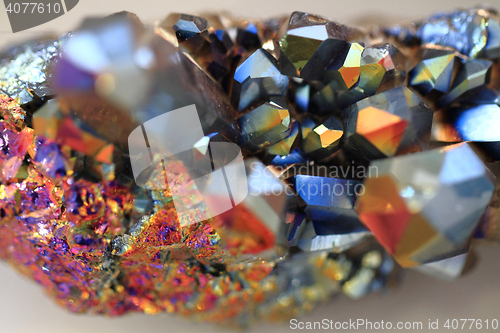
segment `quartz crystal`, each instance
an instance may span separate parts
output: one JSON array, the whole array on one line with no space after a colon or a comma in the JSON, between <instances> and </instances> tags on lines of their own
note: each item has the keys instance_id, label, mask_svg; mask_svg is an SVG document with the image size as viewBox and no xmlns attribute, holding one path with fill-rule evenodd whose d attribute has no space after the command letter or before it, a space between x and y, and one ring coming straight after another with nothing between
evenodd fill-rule
<instances>
[{"instance_id":1,"label":"quartz crystal","mask_svg":"<svg viewBox=\"0 0 500 333\"><path fill-rule=\"evenodd\" d=\"M360 218L389 253L393 255L400 265L408 267L448 258L454 255L464 247L477 226L478 222L493 194L495 183L493 175L469 146L465 142L439 149L375 161L373 163L378 169L378 174L366 179L366 192L358 199L356 208Z\"/></svg>"},{"instance_id":2,"label":"quartz crystal","mask_svg":"<svg viewBox=\"0 0 500 333\"><path fill-rule=\"evenodd\" d=\"M458 62L454 51L450 50L434 48L427 48L422 50L422 59L409 73L409 85L418 91L423 95L428 95L433 93L442 95L448 92L452 82L452 78L456 72Z\"/></svg>"},{"instance_id":3,"label":"quartz crystal","mask_svg":"<svg viewBox=\"0 0 500 333\"><path fill-rule=\"evenodd\" d=\"M398 87L362 100L342 111L341 117L344 122L346 132L344 149L350 152L359 159L376 159L412 151L419 151L427 148L430 137L430 132L432 124L432 110L427 106L410 90L406 87Z\"/></svg>"}]
</instances>

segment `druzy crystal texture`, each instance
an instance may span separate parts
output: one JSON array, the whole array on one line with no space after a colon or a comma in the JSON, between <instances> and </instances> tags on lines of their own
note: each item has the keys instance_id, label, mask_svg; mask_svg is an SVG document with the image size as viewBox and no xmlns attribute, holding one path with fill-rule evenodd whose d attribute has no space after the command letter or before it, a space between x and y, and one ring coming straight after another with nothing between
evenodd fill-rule
<instances>
[{"instance_id":1,"label":"druzy crystal texture","mask_svg":"<svg viewBox=\"0 0 500 333\"><path fill-rule=\"evenodd\" d=\"M310 311L318 303L342 292L353 300L397 285L407 267L443 280L454 280L473 267L475 245L500 241L499 185L495 179L500 173L500 17L494 9L479 7L431 16L415 23L394 26L350 27L311 13L295 12L289 16L258 20L239 19L226 13L171 14L151 25L143 24L134 14L122 12L104 18L86 20L74 31L61 37L45 38L0 52L0 257L43 286L51 297L70 311L114 316L130 312L175 313L195 319L244 327L261 320L286 320Z\"/></svg>"}]
</instances>

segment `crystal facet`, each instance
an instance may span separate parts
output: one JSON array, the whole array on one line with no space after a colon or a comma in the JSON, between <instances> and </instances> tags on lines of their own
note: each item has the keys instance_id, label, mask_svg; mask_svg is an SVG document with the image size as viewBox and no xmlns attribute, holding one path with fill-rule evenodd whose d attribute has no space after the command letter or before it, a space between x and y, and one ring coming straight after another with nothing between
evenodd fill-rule
<instances>
[{"instance_id":1,"label":"crystal facet","mask_svg":"<svg viewBox=\"0 0 500 333\"><path fill-rule=\"evenodd\" d=\"M344 133L342 125L340 121L334 117L331 117L318 125L314 124L310 131L305 132L306 125L304 126L302 131L303 139L303 152L316 160L322 160L330 157L337 152L340 147L340 141Z\"/></svg>"},{"instance_id":2,"label":"crystal facet","mask_svg":"<svg viewBox=\"0 0 500 333\"><path fill-rule=\"evenodd\" d=\"M234 76L233 91L233 96L232 100L235 107L240 111L259 103L267 102L269 98L279 96L285 97L288 85L288 77L279 73L277 62L267 51L260 49L255 52L249 57L237 68Z\"/></svg>"},{"instance_id":3,"label":"crystal facet","mask_svg":"<svg viewBox=\"0 0 500 333\"><path fill-rule=\"evenodd\" d=\"M479 158L466 143L438 149L371 162L378 168L378 175L368 178L365 183L366 192L357 199L356 209L361 220L390 254L405 268L450 257L464 246L474 230L494 191L495 179Z\"/></svg>"},{"instance_id":4,"label":"crystal facet","mask_svg":"<svg viewBox=\"0 0 500 333\"><path fill-rule=\"evenodd\" d=\"M445 50L433 48L428 48L423 50L422 61L417 64L409 73L409 85L417 90L423 95L427 95L432 93L441 94L441 95L447 93L451 85L453 76L457 66L458 66L458 61L455 56L455 52L449 50Z\"/></svg>"},{"instance_id":5,"label":"crystal facet","mask_svg":"<svg viewBox=\"0 0 500 333\"><path fill-rule=\"evenodd\" d=\"M459 70L454 80L449 92L437 102L441 106L448 105L465 93L475 88L481 87L489 82L491 70L492 62L487 60L481 60L478 59L466 62Z\"/></svg>"},{"instance_id":6,"label":"crystal facet","mask_svg":"<svg viewBox=\"0 0 500 333\"><path fill-rule=\"evenodd\" d=\"M432 112L415 94L405 87L399 87L367 98L342 111L341 117L344 122L346 134L346 141L343 148L358 158L369 160L414 151L418 151L426 148L428 144L432 122Z\"/></svg>"},{"instance_id":7,"label":"crystal facet","mask_svg":"<svg viewBox=\"0 0 500 333\"><path fill-rule=\"evenodd\" d=\"M242 129L241 146L252 151L257 151L267 146L275 144L287 137L290 133L290 127L291 123L290 114L286 105L283 101L271 101L256 108L238 119L239 124Z\"/></svg>"},{"instance_id":8,"label":"crystal facet","mask_svg":"<svg viewBox=\"0 0 500 333\"><path fill-rule=\"evenodd\" d=\"M357 57L359 60L360 46L358 43L352 49L352 53L348 42L357 38L361 33L358 31L317 16L301 12L294 12L291 16L288 23L287 30L279 42L280 50L280 62L281 68L284 74L311 80L321 80L326 71L332 66L341 68L346 57L354 62ZM348 60L346 69L353 67ZM352 76L346 81L352 83ZM346 73L350 70L345 70L346 79L349 75ZM354 64L355 71L359 65Z\"/></svg>"}]
</instances>

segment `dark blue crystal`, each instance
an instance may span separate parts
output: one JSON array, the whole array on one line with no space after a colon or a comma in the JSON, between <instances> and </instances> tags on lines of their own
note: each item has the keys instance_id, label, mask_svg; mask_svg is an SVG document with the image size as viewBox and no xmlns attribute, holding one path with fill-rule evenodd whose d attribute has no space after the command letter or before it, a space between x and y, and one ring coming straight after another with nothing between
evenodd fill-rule
<instances>
[{"instance_id":1,"label":"dark blue crystal","mask_svg":"<svg viewBox=\"0 0 500 333\"><path fill-rule=\"evenodd\" d=\"M365 231L366 229L360 221L357 214L354 209L354 206L357 195L357 191L360 191L362 183L358 181L344 179L303 175L297 175L295 178L295 188L299 196L305 204L304 210L310 219L316 224L315 229L319 230L319 234L325 235L334 234L341 234L360 231Z\"/></svg>"},{"instance_id":2,"label":"dark blue crystal","mask_svg":"<svg viewBox=\"0 0 500 333\"><path fill-rule=\"evenodd\" d=\"M458 11L446 14L439 14L431 17L418 27L415 35L420 39L422 43L427 43L445 46L453 47L461 53L474 58L483 50L486 45L487 37L487 31L484 19L475 9L470 11Z\"/></svg>"},{"instance_id":3,"label":"dark blue crystal","mask_svg":"<svg viewBox=\"0 0 500 333\"><path fill-rule=\"evenodd\" d=\"M271 162L272 165L279 166L286 166L294 164L305 164L307 163L307 159L299 149L296 149L288 155L286 156L276 156Z\"/></svg>"}]
</instances>

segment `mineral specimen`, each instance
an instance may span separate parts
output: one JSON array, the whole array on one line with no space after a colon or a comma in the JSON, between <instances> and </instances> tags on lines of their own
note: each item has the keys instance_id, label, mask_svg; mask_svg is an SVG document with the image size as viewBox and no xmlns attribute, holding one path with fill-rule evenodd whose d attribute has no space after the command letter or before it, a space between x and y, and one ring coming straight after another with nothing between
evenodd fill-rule
<instances>
[{"instance_id":1,"label":"mineral specimen","mask_svg":"<svg viewBox=\"0 0 500 333\"><path fill-rule=\"evenodd\" d=\"M453 280L470 269L478 237L489 243L500 241L499 186L493 175L500 175L500 90L500 20L495 10L480 7L436 16L407 26L366 29L349 27L310 13L294 12L288 19L277 17L264 21L239 19L226 14L172 14L148 27L130 12L85 21L80 28L62 37L27 43L0 53L0 257L39 283L60 304L75 312L115 315L136 311L152 314L166 311L205 321L244 326L263 320L286 320L311 310L315 304L341 292L354 300L397 284L402 265L442 279Z\"/></svg>"}]
</instances>

